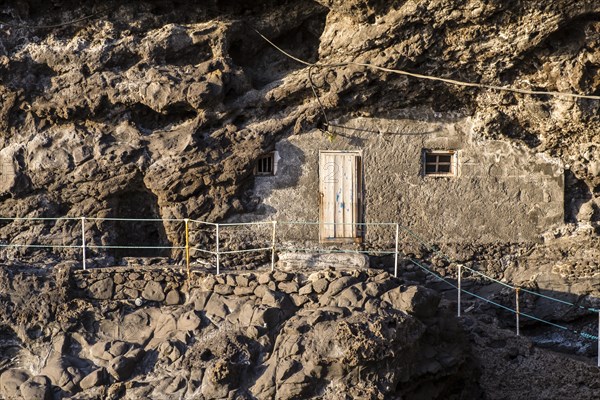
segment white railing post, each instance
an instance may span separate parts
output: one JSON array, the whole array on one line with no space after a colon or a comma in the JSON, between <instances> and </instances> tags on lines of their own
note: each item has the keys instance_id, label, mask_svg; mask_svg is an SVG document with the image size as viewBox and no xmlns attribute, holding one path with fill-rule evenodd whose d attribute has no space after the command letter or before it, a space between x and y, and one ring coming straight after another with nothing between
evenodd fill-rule
<instances>
[{"instance_id":1,"label":"white railing post","mask_svg":"<svg viewBox=\"0 0 600 400\"><path fill-rule=\"evenodd\" d=\"M520 290L517 286L515 289L515 300L516 308L515 306L516 314L516 332L517 336L520 336L520 311L519 292Z\"/></svg>"},{"instance_id":2,"label":"white railing post","mask_svg":"<svg viewBox=\"0 0 600 400\"><path fill-rule=\"evenodd\" d=\"M190 278L190 255L189 234L189 219L185 217L184 221L185 225L185 260L187 272L187 277L189 281Z\"/></svg>"},{"instance_id":3,"label":"white railing post","mask_svg":"<svg viewBox=\"0 0 600 400\"><path fill-rule=\"evenodd\" d=\"M272 229L272 238L271 257L271 271L274 271L275 255L276 232L276 227L277 221L272 221L273 226Z\"/></svg>"},{"instance_id":4,"label":"white railing post","mask_svg":"<svg viewBox=\"0 0 600 400\"><path fill-rule=\"evenodd\" d=\"M216 224L216 253L217 275L220 274L220 251L219 232L219 224Z\"/></svg>"},{"instance_id":5,"label":"white railing post","mask_svg":"<svg viewBox=\"0 0 600 400\"><path fill-rule=\"evenodd\" d=\"M86 270L86 248L85 227L85 217L81 217L81 224L82 250L82 258L83 270Z\"/></svg>"},{"instance_id":6,"label":"white railing post","mask_svg":"<svg viewBox=\"0 0 600 400\"><path fill-rule=\"evenodd\" d=\"M461 264L458 264L458 290L457 309L457 314L459 318L461 315L461 294L462 290L461 283L462 273L462 269Z\"/></svg>"},{"instance_id":7,"label":"white railing post","mask_svg":"<svg viewBox=\"0 0 600 400\"><path fill-rule=\"evenodd\" d=\"M394 276L397 277L398 277L398 257L399 237L399 225L397 222L396 226L395 239L395 259Z\"/></svg>"}]
</instances>

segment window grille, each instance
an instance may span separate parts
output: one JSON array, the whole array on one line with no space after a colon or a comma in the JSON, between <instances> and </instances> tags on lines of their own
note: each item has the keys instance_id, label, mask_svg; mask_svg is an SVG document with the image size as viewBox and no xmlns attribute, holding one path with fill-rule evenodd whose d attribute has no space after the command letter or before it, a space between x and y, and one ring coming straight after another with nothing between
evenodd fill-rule
<instances>
[{"instance_id":1,"label":"window grille","mask_svg":"<svg viewBox=\"0 0 600 400\"><path fill-rule=\"evenodd\" d=\"M424 176L456 176L456 151L426 150L424 151L423 166Z\"/></svg>"},{"instance_id":2,"label":"window grille","mask_svg":"<svg viewBox=\"0 0 600 400\"><path fill-rule=\"evenodd\" d=\"M258 158L255 168L255 175L263 175L261 176L270 175L274 175L275 167L274 153L269 153Z\"/></svg>"}]
</instances>

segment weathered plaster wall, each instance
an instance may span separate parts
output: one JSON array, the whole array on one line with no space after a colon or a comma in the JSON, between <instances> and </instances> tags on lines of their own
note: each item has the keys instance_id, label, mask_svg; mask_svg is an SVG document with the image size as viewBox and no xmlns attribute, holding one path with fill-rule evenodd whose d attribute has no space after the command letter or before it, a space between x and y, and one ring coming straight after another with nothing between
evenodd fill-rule
<instances>
[{"instance_id":1,"label":"weathered plaster wall","mask_svg":"<svg viewBox=\"0 0 600 400\"><path fill-rule=\"evenodd\" d=\"M342 123L361 130L337 128L335 137L331 139L318 130L292 136L279 142L276 147L280 157L277 176L256 178L254 193L260 203L255 214L244 218L272 218L280 220L298 220L317 221L319 216L318 150L362 150L364 169L364 213L366 222L398 222L412 229L427 239L442 242L476 241L481 242L535 240L539 235L563 222L564 170L558 161L508 142L478 139L472 132L469 119L453 118L441 119L433 115L393 120L358 118ZM422 152L425 148L458 150L458 176L445 178L424 177L422 173ZM367 231L366 241L377 241L381 235L393 240L393 229L372 229ZM314 238L318 228L314 226L311 233Z\"/></svg>"}]
</instances>

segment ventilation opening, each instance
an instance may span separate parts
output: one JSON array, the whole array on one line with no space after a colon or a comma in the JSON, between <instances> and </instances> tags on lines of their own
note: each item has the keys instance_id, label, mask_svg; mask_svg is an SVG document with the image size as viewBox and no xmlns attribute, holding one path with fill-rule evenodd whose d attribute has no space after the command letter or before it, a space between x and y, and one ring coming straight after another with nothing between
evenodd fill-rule
<instances>
[{"instance_id":1,"label":"ventilation opening","mask_svg":"<svg viewBox=\"0 0 600 400\"><path fill-rule=\"evenodd\" d=\"M167 237L162 221L143 221L143 219L160 219L157 197L146 188L134 190L128 190L114 195L109 201L109 205L112 211L110 217L117 218L137 219L142 221L111 221L110 227L112 240L110 245L122 248L109 249L116 260L120 260L124 257L167 257L171 254L169 249L151 248L147 247L168 247L172 246Z\"/></svg>"},{"instance_id":2,"label":"ventilation opening","mask_svg":"<svg viewBox=\"0 0 600 400\"><path fill-rule=\"evenodd\" d=\"M254 169L254 174L258 176L270 176L275 175L276 171L277 163L279 157L277 156L276 152L272 152L267 154L263 155L257 159Z\"/></svg>"}]
</instances>

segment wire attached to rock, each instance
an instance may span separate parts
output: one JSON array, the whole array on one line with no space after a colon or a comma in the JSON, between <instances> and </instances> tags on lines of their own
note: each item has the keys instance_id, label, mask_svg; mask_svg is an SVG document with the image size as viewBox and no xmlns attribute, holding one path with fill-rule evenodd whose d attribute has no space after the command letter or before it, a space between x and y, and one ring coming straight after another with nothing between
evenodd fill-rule
<instances>
[{"instance_id":1,"label":"wire attached to rock","mask_svg":"<svg viewBox=\"0 0 600 400\"><path fill-rule=\"evenodd\" d=\"M83 21L91 19L110 10L115 7L107 7L95 12L76 19L57 24L47 25L40 25L20 24L16 24L0 21L0 26L6 26L14 28L35 29L49 29L58 28L66 26L75 24Z\"/></svg>"},{"instance_id":2,"label":"wire attached to rock","mask_svg":"<svg viewBox=\"0 0 600 400\"><path fill-rule=\"evenodd\" d=\"M342 125L334 125L330 124L325 108L316 90L316 86L312 78L312 68L338 68L353 65L389 73L411 77L417 79L440 82L451 85L507 92L525 95L563 97L574 99L596 100L600 100L600 96L596 95L589 95L566 92L552 91L541 91L526 89L522 89L506 86L502 86L470 82L424 74L410 72L403 70L384 67L373 64L350 61L341 63L312 63L297 57L284 50L256 29L253 30L270 45L288 58L308 67L308 78L311 89L318 103L327 127L340 127L352 130L356 128ZM324 131L330 138L335 137L335 133Z\"/></svg>"},{"instance_id":3,"label":"wire attached to rock","mask_svg":"<svg viewBox=\"0 0 600 400\"><path fill-rule=\"evenodd\" d=\"M403 75L419 79L436 81L459 86L510 92L514 93L530 95L547 95L557 97L567 97L581 99L596 100L600 100L600 96L596 95L589 95L566 92L552 91L541 91L525 89L521 89L507 86L501 86L477 83L439 77L435 76L410 72L398 69L394 69L380 66L368 63L363 63L351 61L347 62L331 64L311 63L296 57L287 52L278 46L255 29L255 32L259 34L264 40L280 52L289 58L295 61L310 67L331 68L348 66L351 65L374 69L379 71Z\"/></svg>"}]
</instances>

